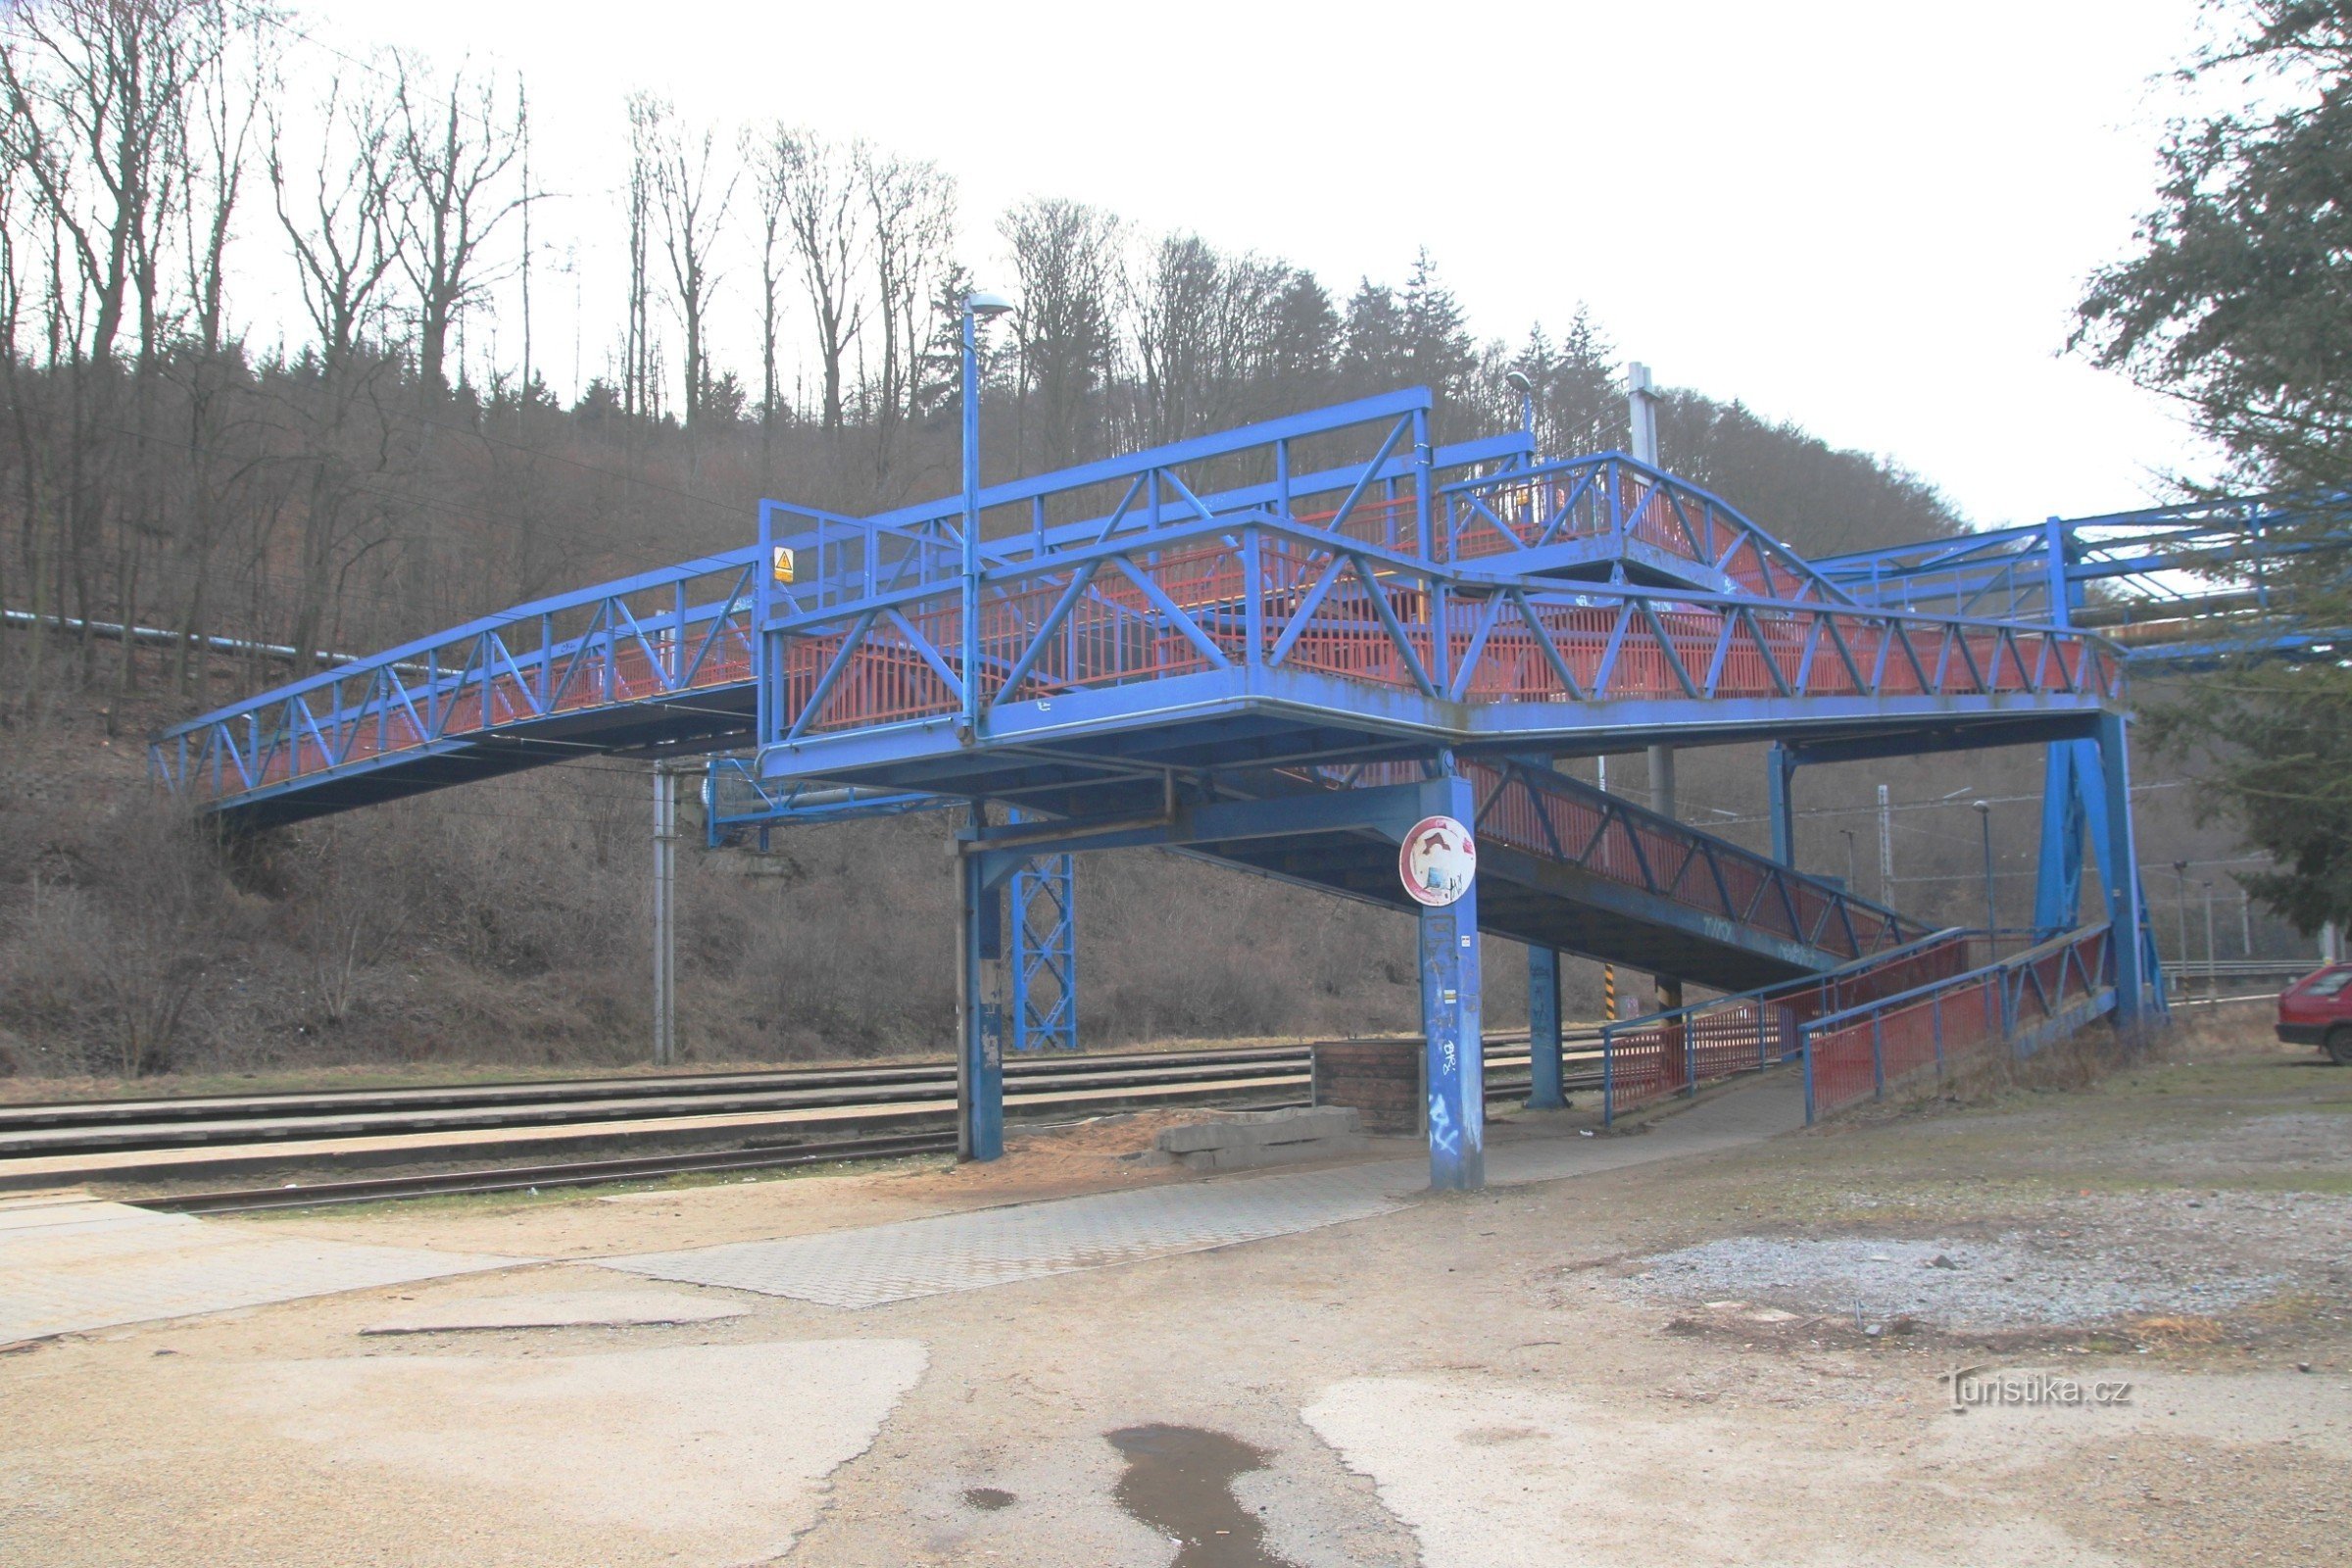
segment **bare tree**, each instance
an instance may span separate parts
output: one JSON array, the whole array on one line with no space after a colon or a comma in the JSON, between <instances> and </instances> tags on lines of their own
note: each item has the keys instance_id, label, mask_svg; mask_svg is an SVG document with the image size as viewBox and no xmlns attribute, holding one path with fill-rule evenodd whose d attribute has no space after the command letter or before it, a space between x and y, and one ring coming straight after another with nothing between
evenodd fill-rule
<instances>
[{"instance_id":1,"label":"bare tree","mask_svg":"<svg viewBox=\"0 0 2352 1568\"><path fill-rule=\"evenodd\" d=\"M1039 457L1050 466L1065 466L1089 444L1097 394L1110 371L1115 340L1113 314L1120 220L1110 213L1057 197L1032 200L1005 214L999 227L1012 251L1021 290L1020 308L1015 319L1021 357L1021 413L1025 438L1034 413Z\"/></svg>"},{"instance_id":2,"label":"bare tree","mask_svg":"<svg viewBox=\"0 0 2352 1568\"><path fill-rule=\"evenodd\" d=\"M382 333L388 307L387 279L403 259L398 205L398 64L391 91L354 83L338 72L318 107L315 162L308 180L289 174L287 154L292 141L280 107L271 104L267 166L279 220L296 262L303 302L317 335L316 347L322 367L331 371L347 364L364 337Z\"/></svg>"},{"instance_id":3,"label":"bare tree","mask_svg":"<svg viewBox=\"0 0 2352 1568\"><path fill-rule=\"evenodd\" d=\"M877 480L888 477L901 425L916 414L922 389L920 366L931 297L938 280L952 264L955 239L956 187L954 178L929 162L907 160L861 143L854 151L870 217L877 313L882 338L879 374L871 401Z\"/></svg>"},{"instance_id":4,"label":"bare tree","mask_svg":"<svg viewBox=\"0 0 2352 1568\"><path fill-rule=\"evenodd\" d=\"M781 406L778 343L784 250L790 241L784 215L787 190L773 160L766 156L769 143L748 128L742 134L738 152L752 174L760 238L761 394L760 409L761 471L763 485L772 482L774 437Z\"/></svg>"},{"instance_id":5,"label":"bare tree","mask_svg":"<svg viewBox=\"0 0 2352 1568\"><path fill-rule=\"evenodd\" d=\"M228 387L241 369L228 356L227 257L234 221L243 192L248 147L261 105L261 83L271 63L265 38L271 37L257 16L230 23L223 12L219 23L232 27L242 50L220 47L198 79L190 111L183 121L177 154L189 194L182 207L188 293L183 381L187 461L175 541L177 562L172 576L181 589L174 683L184 692L200 662L194 658L196 639L206 632L216 555L224 525L226 494L246 466L230 464L222 455Z\"/></svg>"},{"instance_id":6,"label":"bare tree","mask_svg":"<svg viewBox=\"0 0 2352 1568\"><path fill-rule=\"evenodd\" d=\"M359 440L353 427L365 405L372 410L377 380L392 369L388 279L401 263L397 62L385 72L394 85L354 85L340 74L329 83L313 134L318 154L307 180L289 172L286 158L292 140L279 109L272 104L267 164L277 215L295 258L304 305L315 330L316 386L297 408L311 478L301 517L299 584L288 643L307 654L323 647L321 631L342 572L389 538L384 488L363 477L389 468L394 457L379 421L376 440Z\"/></svg>"},{"instance_id":7,"label":"bare tree","mask_svg":"<svg viewBox=\"0 0 2352 1568\"><path fill-rule=\"evenodd\" d=\"M621 377L622 412L631 419L655 413L652 395L651 248L657 188L661 177L661 139L667 115L667 105L650 93L636 92L628 98L630 164L626 193L628 279Z\"/></svg>"},{"instance_id":8,"label":"bare tree","mask_svg":"<svg viewBox=\"0 0 2352 1568\"><path fill-rule=\"evenodd\" d=\"M420 65L412 61L401 69L394 93L399 125L395 147L401 198L396 209L401 234L398 256L415 293L418 316L416 336L419 373L427 393L447 392L450 383L445 371L447 338L459 316L477 301L488 279L483 274L483 251L501 224L523 205L528 193L508 187L507 173L518 155L523 129L519 84L512 101L503 101L494 77L469 83L462 64L444 95L431 91Z\"/></svg>"},{"instance_id":9,"label":"bare tree","mask_svg":"<svg viewBox=\"0 0 2352 1568\"><path fill-rule=\"evenodd\" d=\"M869 216L862 200L856 149L833 144L817 134L777 124L760 135L754 160L762 199L780 211L798 257L815 329L822 381L821 428L831 435L842 430L846 360L863 325L865 306L858 286L870 238Z\"/></svg>"},{"instance_id":10,"label":"bare tree","mask_svg":"<svg viewBox=\"0 0 2352 1568\"><path fill-rule=\"evenodd\" d=\"M154 293L138 288L141 258L152 256L159 241L157 186L171 179L169 158L186 94L203 71L220 35L213 0L52 0L44 5L18 4L8 10L6 47L0 49L0 95L27 176L69 240L69 253L95 306L82 351L98 366L111 361L134 294L151 304ZM152 351L153 322L141 321L143 342Z\"/></svg>"},{"instance_id":11,"label":"bare tree","mask_svg":"<svg viewBox=\"0 0 2352 1568\"><path fill-rule=\"evenodd\" d=\"M706 127L698 136L664 115L655 194L662 221L662 245L670 275L671 299L685 335L686 428L690 437L698 433L710 401L713 382L709 354L710 310L719 278L713 265L716 243L735 190L736 171L713 168L718 146L716 130Z\"/></svg>"},{"instance_id":12,"label":"bare tree","mask_svg":"<svg viewBox=\"0 0 2352 1568\"><path fill-rule=\"evenodd\" d=\"M143 444L126 455L117 451L127 423L134 440L146 430L152 408L146 381L161 338L160 270L179 179L171 156L189 91L220 35L213 0L53 0L0 11L0 110L15 170L32 194L57 254L50 268L50 364L65 362L67 429L62 451L49 460L57 479L27 522L46 533L63 530L60 564L70 576L81 618L83 676L95 669L91 635L108 512L123 507L123 490L147 482L153 470ZM126 618L134 613L139 538L122 531L114 560L118 607ZM127 389L115 374L125 318L136 317L138 380Z\"/></svg>"}]
</instances>

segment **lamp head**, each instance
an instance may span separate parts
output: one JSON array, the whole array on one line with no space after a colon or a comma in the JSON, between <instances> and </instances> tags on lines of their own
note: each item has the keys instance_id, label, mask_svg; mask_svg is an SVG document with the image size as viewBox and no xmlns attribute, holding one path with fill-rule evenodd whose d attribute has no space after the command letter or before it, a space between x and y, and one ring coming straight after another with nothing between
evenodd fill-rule
<instances>
[{"instance_id":1,"label":"lamp head","mask_svg":"<svg viewBox=\"0 0 2352 1568\"><path fill-rule=\"evenodd\" d=\"M1982 813L1989 814L1989 803L1982 799L1972 802L1973 808Z\"/></svg>"},{"instance_id":2,"label":"lamp head","mask_svg":"<svg viewBox=\"0 0 2352 1568\"><path fill-rule=\"evenodd\" d=\"M964 310L978 319L987 320L1015 310L1013 302L1000 294L976 291L968 295L964 302Z\"/></svg>"},{"instance_id":3,"label":"lamp head","mask_svg":"<svg viewBox=\"0 0 2352 1568\"><path fill-rule=\"evenodd\" d=\"M1534 389L1534 381L1524 370L1512 369L1505 375L1506 385L1523 394L1532 393Z\"/></svg>"}]
</instances>

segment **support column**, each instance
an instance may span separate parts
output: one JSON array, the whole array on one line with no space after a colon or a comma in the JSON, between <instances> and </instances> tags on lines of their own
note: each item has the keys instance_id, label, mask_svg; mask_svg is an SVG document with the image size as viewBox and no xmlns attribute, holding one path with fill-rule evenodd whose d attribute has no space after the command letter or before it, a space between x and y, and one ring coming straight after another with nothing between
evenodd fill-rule
<instances>
[{"instance_id":1,"label":"support column","mask_svg":"<svg viewBox=\"0 0 2352 1568\"><path fill-rule=\"evenodd\" d=\"M1647 757L1653 809L1669 818L1679 820L1676 798L1675 754L1673 747L1651 745ZM1665 1080L1671 1087L1688 1083L1686 1033L1679 1024L1664 1031L1663 1052ZM1681 977L1661 974L1652 975L1657 1012L1674 1012L1684 1006L1684 989Z\"/></svg>"},{"instance_id":2,"label":"support column","mask_svg":"<svg viewBox=\"0 0 2352 1568\"><path fill-rule=\"evenodd\" d=\"M1078 1050L1075 947L1074 856L1040 856L1011 877L1007 967L1011 992L1006 1010L1007 1047L1018 1054L1048 1048L1069 1051Z\"/></svg>"},{"instance_id":3,"label":"support column","mask_svg":"<svg viewBox=\"0 0 2352 1568\"><path fill-rule=\"evenodd\" d=\"M1482 999L1476 879L1453 905L1419 909L1419 946L1432 1190L1475 1190L1484 1186L1484 1071L1481 1024ZM1424 793L1427 814L1447 814L1466 824L1475 820L1476 802L1469 784L1456 776L1432 780Z\"/></svg>"},{"instance_id":4,"label":"support column","mask_svg":"<svg viewBox=\"0 0 2352 1568\"><path fill-rule=\"evenodd\" d=\"M2083 792L2092 784L2098 762L2097 742L2053 742L2045 748L2045 772L2034 915L2034 939L2038 942L2073 928L2079 920L2087 820Z\"/></svg>"},{"instance_id":5,"label":"support column","mask_svg":"<svg viewBox=\"0 0 2352 1568\"><path fill-rule=\"evenodd\" d=\"M676 780L673 774L657 763L653 775L654 788L652 930L653 1016L652 1059L656 1065L670 1065L676 1060L674 987L675 954L673 896L676 830Z\"/></svg>"},{"instance_id":6,"label":"support column","mask_svg":"<svg viewBox=\"0 0 2352 1568\"><path fill-rule=\"evenodd\" d=\"M1004 1135L1002 1008L989 982L991 966L1003 957L1002 888L986 882L984 865L977 852L958 854L959 884L957 1104L959 1158L988 1161L1002 1156Z\"/></svg>"},{"instance_id":7,"label":"support column","mask_svg":"<svg viewBox=\"0 0 2352 1568\"><path fill-rule=\"evenodd\" d=\"M2105 879L2117 994L2117 1026L2128 1037L2145 1029L2150 1011L2143 988L2162 982L2141 942L2144 901L2138 876L2130 788L2128 721L2121 712L2101 711L2098 721L2097 749L2105 809L2104 834L2110 850L2105 862L2114 869Z\"/></svg>"},{"instance_id":8,"label":"support column","mask_svg":"<svg viewBox=\"0 0 2352 1568\"><path fill-rule=\"evenodd\" d=\"M1776 741L1768 750L1768 801L1772 858L1786 866L1794 867L1792 785L1796 765L1793 752Z\"/></svg>"},{"instance_id":9,"label":"support column","mask_svg":"<svg viewBox=\"0 0 2352 1568\"><path fill-rule=\"evenodd\" d=\"M1525 1105L1531 1109L1554 1109L1566 1107L1563 1077L1560 997L1560 956L1556 950L1531 946L1527 951L1529 970L1529 996L1531 1092Z\"/></svg>"}]
</instances>

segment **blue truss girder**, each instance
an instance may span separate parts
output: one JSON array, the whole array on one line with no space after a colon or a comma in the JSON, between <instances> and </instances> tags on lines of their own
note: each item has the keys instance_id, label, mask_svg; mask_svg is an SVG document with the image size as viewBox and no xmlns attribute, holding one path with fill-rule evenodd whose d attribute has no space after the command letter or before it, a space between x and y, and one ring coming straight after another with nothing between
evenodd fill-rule
<instances>
[{"instance_id":1,"label":"blue truss girder","mask_svg":"<svg viewBox=\"0 0 2352 1568\"><path fill-rule=\"evenodd\" d=\"M1532 441L1521 431L1430 449L1424 434L1432 398L1424 389L1405 390L980 489L983 562L999 565L1183 524L1246 514L1298 518L1296 503L1336 494L1344 498L1322 523L1337 532L1359 515L1358 505L1369 491L1386 495L1421 475L1480 466L1517 469L1532 460ZM808 581L774 586L761 619L858 603L907 589L953 582L961 574L962 499L950 496L859 519L772 500L761 505L761 558L784 545L809 558ZM1294 470L1293 451L1368 426L1387 432L1367 461L1308 471ZM1262 468L1265 479L1238 486L1188 483L1187 470L1220 474L1235 465ZM1055 518L1056 511L1076 511L1076 518Z\"/></svg>"},{"instance_id":2,"label":"blue truss girder","mask_svg":"<svg viewBox=\"0 0 2352 1568\"><path fill-rule=\"evenodd\" d=\"M751 687L754 556L741 550L541 600L345 664L172 727L150 746L151 767L166 787L206 801L213 810L264 810L288 796L414 762L426 777L478 776L459 763L493 740L511 740L524 749L479 760L481 772L554 759L586 716L603 711L630 746L664 738L737 737L749 729L750 703L723 710L700 701L714 690Z\"/></svg>"},{"instance_id":3,"label":"blue truss girder","mask_svg":"<svg viewBox=\"0 0 2352 1568\"><path fill-rule=\"evenodd\" d=\"M2352 543L2351 498L2340 494L2282 494L2226 499L2012 527L1828 558L1818 564L1824 573L1868 603L2073 624L2114 624L2133 662L2195 664L2237 654L2286 654L2339 641L2344 629L2329 625L2280 625L2273 616L2282 610L2271 568L2328 545L2310 525L2327 521L2328 534ZM2107 585L2103 597L2088 596L2093 584Z\"/></svg>"},{"instance_id":4,"label":"blue truss girder","mask_svg":"<svg viewBox=\"0 0 2352 1568\"><path fill-rule=\"evenodd\" d=\"M1592 725L1612 703L1763 705L1751 717L1788 719L1855 705L1938 713L2095 706L2120 696L2120 656L2104 640L2066 628L1653 588L1478 575L1292 523L1259 518L1200 523L992 568L982 575L982 738L939 728L961 710L960 594L938 588L765 623L765 659L786 677L769 683L762 774L823 773L831 758L957 747L1159 713L1180 703L1273 699L1303 682L1337 707L1466 740L1566 704L1581 710L1531 719L1536 730Z\"/></svg>"},{"instance_id":5,"label":"blue truss girder","mask_svg":"<svg viewBox=\"0 0 2352 1568\"><path fill-rule=\"evenodd\" d=\"M1849 593L1720 498L1664 470L1616 452L1527 465L1503 473L1461 479L1439 488L1446 514L1443 559L1462 565L1481 561L1510 575L1587 575L1605 567L1604 581L1624 582L1642 572L1653 582L1788 602L1853 603Z\"/></svg>"}]
</instances>

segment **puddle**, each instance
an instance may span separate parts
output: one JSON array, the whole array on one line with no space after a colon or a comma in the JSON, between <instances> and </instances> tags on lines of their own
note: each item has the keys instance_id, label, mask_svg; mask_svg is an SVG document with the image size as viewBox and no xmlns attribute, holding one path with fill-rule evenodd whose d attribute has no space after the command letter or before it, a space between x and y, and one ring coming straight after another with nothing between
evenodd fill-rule
<instances>
[{"instance_id":1,"label":"puddle","mask_svg":"<svg viewBox=\"0 0 2352 1568\"><path fill-rule=\"evenodd\" d=\"M1262 1523L1240 1505L1231 1489L1236 1477L1266 1467L1266 1453L1226 1434L1187 1427L1149 1425L1109 1432L1105 1438L1126 1456L1126 1470L1113 1492L1117 1502L1131 1517L1180 1544L1171 1568L1297 1568L1287 1560L1268 1553L1262 1542Z\"/></svg>"},{"instance_id":2,"label":"puddle","mask_svg":"<svg viewBox=\"0 0 2352 1568\"><path fill-rule=\"evenodd\" d=\"M962 1493L962 1498L966 1504L977 1509L988 1511L998 1511L1010 1506L1016 1499L1015 1494L1002 1489L981 1487L969 1489Z\"/></svg>"}]
</instances>

